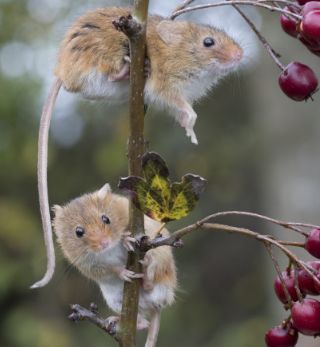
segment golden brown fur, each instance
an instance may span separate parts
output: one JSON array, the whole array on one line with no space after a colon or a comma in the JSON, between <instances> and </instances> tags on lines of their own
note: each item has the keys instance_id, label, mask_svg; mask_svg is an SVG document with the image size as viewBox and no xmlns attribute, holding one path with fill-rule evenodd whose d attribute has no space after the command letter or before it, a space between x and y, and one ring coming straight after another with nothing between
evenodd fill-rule
<instances>
[{"instance_id":1,"label":"golden brown fur","mask_svg":"<svg viewBox=\"0 0 320 347\"><path fill-rule=\"evenodd\" d=\"M62 207L58 206L53 207L55 211L54 228L58 242L69 261L88 277L94 280L98 280L109 272L110 268L98 264L94 268L90 267L90 270L85 267L80 265L79 259L85 255L88 251L95 252L101 252L100 245L101 240L105 238L109 239L111 244L116 243L121 241L125 232L128 231L128 225L129 217L128 212L129 206L127 198L110 192L101 198L99 191L91 194L86 194L74 200ZM167 246L163 246L148 252L146 256L145 275L145 289L150 290L156 284L160 283L176 287L176 271L171 248ZM145 233L152 238L154 238L161 225L161 224L145 216ZM84 228L85 234L80 238L76 236L75 229L80 226ZM104 224L101 220L101 215L106 215L111 220L110 224ZM166 236L168 232L165 228L162 232Z\"/></svg>"}]
</instances>

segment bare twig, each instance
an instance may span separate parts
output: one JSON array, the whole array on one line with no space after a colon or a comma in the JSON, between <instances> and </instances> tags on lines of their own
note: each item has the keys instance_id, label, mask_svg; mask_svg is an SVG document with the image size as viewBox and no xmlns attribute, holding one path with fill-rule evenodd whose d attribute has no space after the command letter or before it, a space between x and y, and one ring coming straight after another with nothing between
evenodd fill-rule
<instances>
[{"instance_id":1,"label":"bare twig","mask_svg":"<svg viewBox=\"0 0 320 347\"><path fill-rule=\"evenodd\" d=\"M170 18L173 19L183 14L194 11L199 10L216 7L228 5L249 5L263 8L268 10L286 14L291 16L299 20L303 19L300 15L296 14L293 13L288 10L270 5L267 4L272 2L270 1L262 0L258 1L244 0L231 0L227 1L224 1L212 4L208 4L200 5L189 7L184 8L173 13L172 14ZM278 2L283 2L281 1L275 0Z\"/></svg>"},{"instance_id":2,"label":"bare twig","mask_svg":"<svg viewBox=\"0 0 320 347\"><path fill-rule=\"evenodd\" d=\"M286 255L293 265L304 269L320 286L320 281L303 261L302 261L292 252L286 247L286 241L277 240L272 236L268 235L264 235L246 228L241 228L223 224L213 223L206 223L206 221L215 216L225 214L223 213L217 213L217 214L209 216L200 221L176 231L167 237L158 237L152 240L145 237L141 240L140 248L144 251L165 245L174 247L181 246L181 239L185 236L199 229L203 229L207 230L216 231L216 230L239 234L245 236L255 239L266 244L272 245L278 248ZM294 245L291 241L290 246ZM298 243L298 247L302 246Z\"/></svg>"},{"instance_id":3,"label":"bare twig","mask_svg":"<svg viewBox=\"0 0 320 347\"><path fill-rule=\"evenodd\" d=\"M195 223L197 226L217 218L227 216L233 215L234 216L245 216L257 218L271 223L282 227L288 229L292 230L304 236L308 236L308 233L305 232L299 228L297 226L304 227L312 229L310 228L320 228L320 227L312 224L300 223L285 221L279 220L266 216L256 213L244 211L239 211L233 210L235 211L228 211L218 212L210 215L206 217Z\"/></svg>"},{"instance_id":4,"label":"bare twig","mask_svg":"<svg viewBox=\"0 0 320 347\"><path fill-rule=\"evenodd\" d=\"M303 300L303 296L299 287L298 278L298 272L299 272L298 268L295 263L294 266L294 287L296 292L299 299L299 302L302 302Z\"/></svg>"},{"instance_id":5,"label":"bare twig","mask_svg":"<svg viewBox=\"0 0 320 347\"><path fill-rule=\"evenodd\" d=\"M318 228L320 227L310 224L298 223L294 222L284 221L279 220L266 216L256 213L244 211L224 211L222 212L218 212L210 215L204 218L197 223L201 223L200 224L211 220L220 217L233 215L236 216L245 216L257 218L285 228L288 229L292 230L303 235L304 236L308 236L308 233L305 232L299 228L298 227L298 226L302 227L313 228Z\"/></svg>"},{"instance_id":6,"label":"bare twig","mask_svg":"<svg viewBox=\"0 0 320 347\"><path fill-rule=\"evenodd\" d=\"M173 12L174 13L181 10L185 8L193 2L196 0L185 0L182 4L176 7Z\"/></svg>"},{"instance_id":7,"label":"bare twig","mask_svg":"<svg viewBox=\"0 0 320 347\"><path fill-rule=\"evenodd\" d=\"M292 241L278 241L281 245L288 246L298 247L303 248L305 247L305 243L296 242Z\"/></svg>"},{"instance_id":8,"label":"bare twig","mask_svg":"<svg viewBox=\"0 0 320 347\"><path fill-rule=\"evenodd\" d=\"M271 245L267 243L265 243L265 246L268 253L273 263L275 269L277 273L279 278L284 292L286 297L287 305L291 308L293 304L291 296L286 285L279 265L275 257L274 256Z\"/></svg>"},{"instance_id":9,"label":"bare twig","mask_svg":"<svg viewBox=\"0 0 320 347\"><path fill-rule=\"evenodd\" d=\"M97 312L94 308L93 310L93 304L91 304L91 308L90 310L87 309L77 304L73 304L75 305L71 305L72 312L69 316L68 318L72 321L76 322L85 320L90 322L100 328L105 332L116 340L118 341L117 331L115 322L114 320L104 319L97 316ZM95 305L94 305L95 308L97 306Z\"/></svg>"},{"instance_id":10,"label":"bare twig","mask_svg":"<svg viewBox=\"0 0 320 347\"><path fill-rule=\"evenodd\" d=\"M280 54L275 51L266 39L260 32L256 27L252 21L246 15L237 5L233 5L233 6L243 18L244 19L261 42L267 51L278 67L283 71L285 68L284 66L278 58L280 57Z\"/></svg>"}]
</instances>

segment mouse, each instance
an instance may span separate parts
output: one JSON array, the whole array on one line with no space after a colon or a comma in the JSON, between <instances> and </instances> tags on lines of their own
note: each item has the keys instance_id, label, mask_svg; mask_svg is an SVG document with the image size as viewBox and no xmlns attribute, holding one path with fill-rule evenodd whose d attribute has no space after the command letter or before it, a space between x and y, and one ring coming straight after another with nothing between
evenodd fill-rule
<instances>
[{"instance_id":1,"label":"mouse","mask_svg":"<svg viewBox=\"0 0 320 347\"><path fill-rule=\"evenodd\" d=\"M108 321L117 322L121 313L124 281L131 281L138 278L142 281L140 290L137 326L137 330L148 329L148 334L145 347L151 347L155 346L160 324L160 311L174 302L177 285L177 279L176 268L171 247L165 246L149 250L141 262L143 271L139 274L126 269L128 252L133 251L136 238L132 237L128 229L129 217L129 201L127 197L113 193L109 184L105 184L102 188L92 193L83 195L62 206L55 205L53 208L55 216L53 221L54 231L63 253L70 263L78 269L83 275L97 283L108 307L117 314L107 319ZM156 237L161 227L161 223L145 216L145 234L152 239ZM169 235L168 229L162 229L160 233L164 236Z\"/></svg>"},{"instance_id":2,"label":"mouse","mask_svg":"<svg viewBox=\"0 0 320 347\"><path fill-rule=\"evenodd\" d=\"M147 104L151 104L168 109L182 127L186 129L187 136L191 138L192 143L197 144L198 141L193 129L197 116L192 107L193 102L206 94L211 87L217 83L219 79L238 67L243 56L243 51L239 44L223 31L208 25L202 25L186 21L175 21L152 15L148 18L146 38L147 44L147 56L150 66L150 74L146 77L145 92L145 100ZM128 39L123 33L116 30L112 22L120 17L130 15L130 9L126 8L113 7L94 10L87 13L78 19L68 30L61 44L55 74L66 90L71 92L80 93L85 99L102 99L112 102L122 102L128 99L128 93L130 66L130 56Z\"/></svg>"},{"instance_id":3,"label":"mouse","mask_svg":"<svg viewBox=\"0 0 320 347\"><path fill-rule=\"evenodd\" d=\"M39 288L47 284L53 276L55 263L48 195L47 173L49 128L52 114L59 91L62 87L70 92L81 94L85 98L94 100L101 99L111 102L123 102L129 98L130 54L128 38L114 27L113 22L123 16L129 16L132 9L123 7L107 7L93 10L78 18L67 31L60 47L55 72L56 78L52 86L41 116L39 131L38 150L38 186L41 216L47 253L47 270L42 279L34 284L31 288ZM145 82L145 100L147 104L153 104L167 109L185 130L192 143L198 143L194 128L197 116L192 104L207 93L220 79L241 65L243 51L240 45L223 31L214 27L186 21L174 21L158 16L149 15L146 32L147 48L146 54L149 62L149 72Z\"/></svg>"}]
</instances>

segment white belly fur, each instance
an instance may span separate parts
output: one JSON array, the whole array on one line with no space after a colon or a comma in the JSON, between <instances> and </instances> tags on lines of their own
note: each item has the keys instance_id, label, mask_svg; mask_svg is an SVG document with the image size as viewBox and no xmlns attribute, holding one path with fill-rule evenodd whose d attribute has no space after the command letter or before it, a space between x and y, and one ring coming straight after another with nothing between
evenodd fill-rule
<instances>
[{"instance_id":1,"label":"white belly fur","mask_svg":"<svg viewBox=\"0 0 320 347\"><path fill-rule=\"evenodd\" d=\"M150 291L146 291L141 288L140 292L139 303L139 314L144 317L150 315L153 311L157 309L161 309L173 303L174 299L174 293L171 287L165 286L167 285L158 284ZM107 304L111 310L118 314L121 314L122 302L123 290L124 282L119 279L115 279L107 282L102 282L98 283L104 298Z\"/></svg>"}]
</instances>

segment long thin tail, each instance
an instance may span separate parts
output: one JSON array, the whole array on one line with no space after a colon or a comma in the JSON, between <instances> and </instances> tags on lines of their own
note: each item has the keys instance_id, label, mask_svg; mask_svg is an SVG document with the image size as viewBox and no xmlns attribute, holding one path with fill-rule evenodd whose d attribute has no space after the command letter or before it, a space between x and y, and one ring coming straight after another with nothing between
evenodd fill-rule
<instances>
[{"instance_id":1,"label":"long thin tail","mask_svg":"<svg viewBox=\"0 0 320 347\"><path fill-rule=\"evenodd\" d=\"M148 333L146 342L145 347L155 347L156 345L158 335L160 327L161 310L156 310L151 318L149 329L148 328Z\"/></svg>"},{"instance_id":2,"label":"long thin tail","mask_svg":"<svg viewBox=\"0 0 320 347\"><path fill-rule=\"evenodd\" d=\"M40 209L46 250L47 258L47 269L45 274L42 279L31 286L32 289L45 286L51 279L53 275L55 267L55 256L53 240L48 194L47 173L48 151L48 140L51 117L57 96L62 85L62 81L60 79L56 79L51 88L49 95L42 112L40 123L38 143L38 167L37 171L38 177L38 186Z\"/></svg>"}]
</instances>

